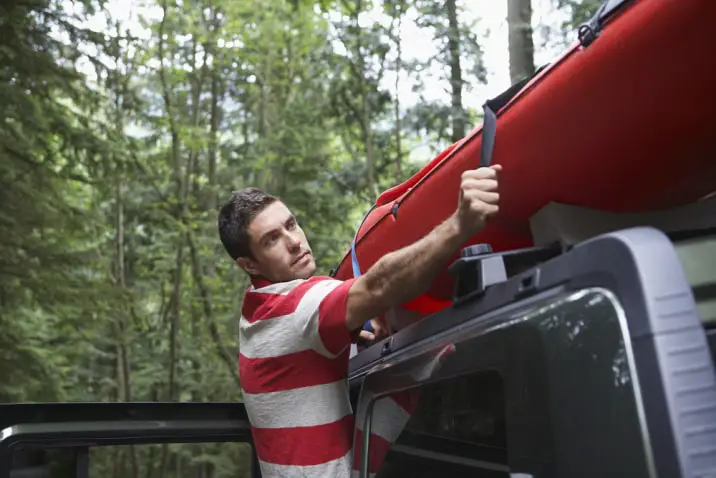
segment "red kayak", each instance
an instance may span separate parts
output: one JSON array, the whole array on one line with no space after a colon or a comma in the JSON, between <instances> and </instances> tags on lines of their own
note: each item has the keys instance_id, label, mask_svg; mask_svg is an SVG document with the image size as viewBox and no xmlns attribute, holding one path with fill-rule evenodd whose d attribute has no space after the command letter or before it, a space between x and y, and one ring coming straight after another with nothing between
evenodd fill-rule
<instances>
[{"instance_id":1,"label":"red kayak","mask_svg":"<svg viewBox=\"0 0 716 478\"><path fill-rule=\"evenodd\" d=\"M489 163L502 165L500 214L466 244L489 243L495 252L533 246L529 218L551 202L613 212L645 211L677 206L696 201L716 190L716 51L716 0L609 0L579 31L579 41L555 62L541 69L536 75L485 105L485 122L439 155L409 180L383 193L358 229L353 247L343 258L334 275L343 280L365 271L386 253L416 242L455 211L461 172ZM426 295L403 307L426 314L448 307L455 283L446 269Z\"/></svg>"}]
</instances>

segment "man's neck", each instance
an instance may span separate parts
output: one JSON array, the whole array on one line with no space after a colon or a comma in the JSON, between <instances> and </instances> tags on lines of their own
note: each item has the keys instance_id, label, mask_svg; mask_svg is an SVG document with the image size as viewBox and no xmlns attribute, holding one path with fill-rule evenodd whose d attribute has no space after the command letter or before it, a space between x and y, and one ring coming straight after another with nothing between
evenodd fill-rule
<instances>
[{"instance_id":1,"label":"man's neck","mask_svg":"<svg viewBox=\"0 0 716 478\"><path fill-rule=\"evenodd\" d=\"M271 281L261 276L251 276L251 283L255 289L259 289L273 284L274 282Z\"/></svg>"},{"instance_id":2,"label":"man's neck","mask_svg":"<svg viewBox=\"0 0 716 478\"><path fill-rule=\"evenodd\" d=\"M255 276L250 276L250 280L252 285L254 289L258 289L272 285L278 283L259 275L253 275ZM290 282L295 280L299 280L301 278L296 278L283 281L277 281L280 282ZM315 277L314 275L310 277Z\"/></svg>"}]
</instances>

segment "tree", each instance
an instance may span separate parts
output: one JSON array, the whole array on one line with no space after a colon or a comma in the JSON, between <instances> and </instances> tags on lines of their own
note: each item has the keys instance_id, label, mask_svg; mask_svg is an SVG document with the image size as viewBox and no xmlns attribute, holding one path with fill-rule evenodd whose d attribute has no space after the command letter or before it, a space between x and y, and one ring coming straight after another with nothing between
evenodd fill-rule
<instances>
[{"instance_id":1,"label":"tree","mask_svg":"<svg viewBox=\"0 0 716 478\"><path fill-rule=\"evenodd\" d=\"M532 36L531 16L532 18L531 0L507 0L507 18L509 34L508 35L510 66L510 76L513 84L533 74L535 70L534 63L534 48Z\"/></svg>"},{"instance_id":2,"label":"tree","mask_svg":"<svg viewBox=\"0 0 716 478\"><path fill-rule=\"evenodd\" d=\"M449 0L444 3L433 0L422 0L416 3L420 13L419 26L433 30L433 39L437 47L437 54L427 60L426 67L436 63L441 66L441 70L449 72L448 76L440 78L449 82L450 104L449 111L436 105L429 105L428 109L435 112L424 119L433 123L446 115L450 118L451 128L449 140L455 142L463 138L467 132L468 116L463 103L464 88L470 79L482 83L486 82L486 72L482 61L483 53L474 30L474 25L461 20L462 9L457 0ZM417 110L418 117L422 110Z\"/></svg>"},{"instance_id":3,"label":"tree","mask_svg":"<svg viewBox=\"0 0 716 478\"><path fill-rule=\"evenodd\" d=\"M380 192L414 173L421 165L411 161L411 143L418 140L436 149L465 135L471 121L464 101L471 85L486 81L477 25L469 22L460 1L283 0L153 0L135 11L131 23L122 23L97 1L63 2L9 0L0 19L0 93L4 114L0 129L0 299L0 401L239 401L242 395L237 367L238 323L247 278L223 251L216 232L217 210L233 190L252 185L281 196L298 215L316 254L320 274L327 274L345 254L358 222ZM183 474L199 478L239 477L251 450L214 445L183 445L94 450L91 464L97 476L166 478ZM417 61L409 58L401 31L415 16L436 45L435 54ZM407 104L399 84L414 76L419 92L433 69L447 92L445 100Z\"/></svg>"},{"instance_id":4,"label":"tree","mask_svg":"<svg viewBox=\"0 0 716 478\"><path fill-rule=\"evenodd\" d=\"M79 61L97 61L77 45L102 47L103 37L76 26L78 15L70 15L51 2L30 2L15 0L3 4L4 14L1 21L0 74L0 97L3 103L3 120L0 126L0 262L0 334L3 338L1 369L5 379L0 386L0 400L58 399L64 396L67 356L51 353L41 345L63 336L63 332L95 305L104 291L98 276L87 269L92 259L92 230L97 216L85 210L93 183L104 171L111 146L106 140L107 124L83 113L97 111L102 97L85 84L74 65ZM80 12L91 13L100 5L88 2L78 5Z\"/></svg>"}]
</instances>

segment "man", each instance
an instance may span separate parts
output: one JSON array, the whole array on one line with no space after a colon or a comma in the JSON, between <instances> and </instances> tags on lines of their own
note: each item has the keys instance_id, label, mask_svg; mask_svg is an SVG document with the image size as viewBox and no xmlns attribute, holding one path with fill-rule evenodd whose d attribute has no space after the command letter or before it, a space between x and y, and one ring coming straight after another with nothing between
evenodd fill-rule
<instances>
[{"instance_id":1,"label":"man","mask_svg":"<svg viewBox=\"0 0 716 478\"><path fill-rule=\"evenodd\" d=\"M450 258L498 211L497 173L501 170L500 165L465 172L461 179L457 208L451 216L425 237L411 245L385 255L359 278L342 281L323 276L313 276L316 266L306 237L293 214L279 199L254 188L234 192L230 201L221 208L218 220L220 238L228 254L251 278L252 285L245 294L240 323L239 369L244 397L263 477L350 477L352 465L353 418L346 381L350 345L357 337L363 324L394 307L413 299L426 291ZM377 334L381 333L379 323L373 322Z\"/></svg>"}]
</instances>

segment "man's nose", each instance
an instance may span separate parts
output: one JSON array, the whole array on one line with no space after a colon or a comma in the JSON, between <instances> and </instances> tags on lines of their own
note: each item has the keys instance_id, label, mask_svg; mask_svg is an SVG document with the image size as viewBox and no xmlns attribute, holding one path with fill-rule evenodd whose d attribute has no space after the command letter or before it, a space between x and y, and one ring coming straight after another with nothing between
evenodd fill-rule
<instances>
[{"instance_id":1,"label":"man's nose","mask_svg":"<svg viewBox=\"0 0 716 478\"><path fill-rule=\"evenodd\" d=\"M287 244L290 250L295 250L296 248L300 248L301 242L297 235L290 233L288 234L287 235Z\"/></svg>"}]
</instances>

